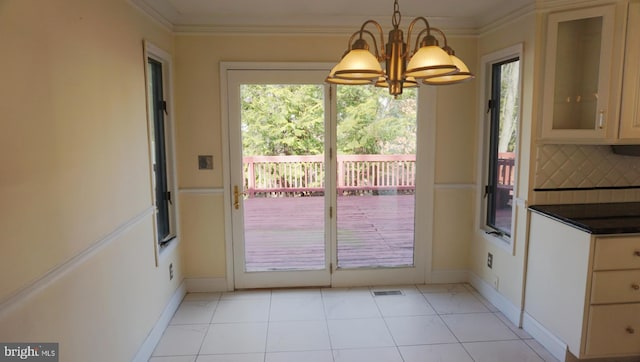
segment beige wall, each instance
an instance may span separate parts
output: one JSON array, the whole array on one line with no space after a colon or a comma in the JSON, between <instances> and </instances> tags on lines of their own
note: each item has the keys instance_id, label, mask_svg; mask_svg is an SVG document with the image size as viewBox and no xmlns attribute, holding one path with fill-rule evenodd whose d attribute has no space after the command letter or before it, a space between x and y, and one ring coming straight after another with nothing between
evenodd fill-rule
<instances>
[{"instance_id":1,"label":"beige wall","mask_svg":"<svg viewBox=\"0 0 640 362\"><path fill-rule=\"evenodd\" d=\"M142 42L145 38L172 53L173 37L123 0L61 0L55 1L10 0L0 3L0 70L0 111L2 115L0 197L3 201L0 227L3 231L0 291L0 341L60 342L63 361L123 361L133 358L181 280L179 248L156 268L151 199ZM168 279L168 263L173 263L178 275L170 283Z\"/></svg>"},{"instance_id":2,"label":"beige wall","mask_svg":"<svg viewBox=\"0 0 640 362\"><path fill-rule=\"evenodd\" d=\"M476 133L477 104L476 95L478 86L480 69L478 67L478 39L474 37L449 39L449 43L454 48L456 55L465 61L477 78L464 83L448 86L438 86L437 103L436 154L435 183L440 185L447 184L473 184L476 165L474 157L476 150Z\"/></svg>"},{"instance_id":3,"label":"beige wall","mask_svg":"<svg viewBox=\"0 0 640 362\"><path fill-rule=\"evenodd\" d=\"M215 194L183 193L180 198L181 239L183 246L184 274L190 278L218 278L225 277L226 273L225 235L224 198L222 194Z\"/></svg>"},{"instance_id":4,"label":"beige wall","mask_svg":"<svg viewBox=\"0 0 640 362\"><path fill-rule=\"evenodd\" d=\"M476 91L478 79L458 85L439 87L437 94L435 176L432 266L433 272L445 272L441 277L438 273L433 275L433 281L449 280L445 273L453 271L463 271L468 269L474 217L473 200L475 187L474 183L476 143ZM464 60L474 74L479 75L477 63L477 37L450 39L457 56Z\"/></svg>"},{"instance_id":5,"label":"beige wall","mask_svg":"<svg viewBox=\"0 0 640 362\"><path fill-rule=\"evenodd\" d=\"M529 187L529 168L530 162L533 116L533 98L536 34L536 15L532 13L482 35L479 40L478 50L481 57L517 44L523 43L523 61L522 87L520 136L518 166L518 173L516 201L516 213L514 219L515 231L513 239L515 246L513 251L504 249L489 241L484 233L476 230L471 245L471 271L491 286L494 278L498 278L498 291L504 296L518 309L522 303L523 286L526 245L527 225L527 213L526 209ZM493 254L493 268L489 269L486 264L488 252ZM477 132L483 132L479 121ZM479 195L474 195L475 202L479 202Z\"/></svg>"}]
</instances>

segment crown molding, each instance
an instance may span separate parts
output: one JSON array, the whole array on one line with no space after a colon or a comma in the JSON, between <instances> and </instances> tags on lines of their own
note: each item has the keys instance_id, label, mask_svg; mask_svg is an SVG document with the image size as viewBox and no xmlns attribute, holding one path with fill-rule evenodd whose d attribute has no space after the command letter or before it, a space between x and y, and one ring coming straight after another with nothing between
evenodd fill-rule
<instances>
[{"instance_id":1,"label":"crown molding","mask_svg":"<svg viewBox=\"0 0 640 362\"><path fill-rule=\"evenodd\" d=\"M172 25L174 33L181 35L204 35L208 34L213 35L338 35L343 36L352 34L358 31L363 21L354 25L334 25L330 26L308 25L301 25L297 24L289 25L204 25L182 24ZM473 36L477 35L479 30L475 23L469 19L462 20L458 19L442 18L433 18L428 20L431 26L441 29L448 35L465 36ZM387 24L381 24L385 37L391 29L391 23ZM407 21L400 24L400 28L406 31L411 19L407 19Z\"/></svg>"},{"instance_id":2,"label":"crown molding","mask_svg":"<svg viewBox=\"0 0 640 362\"><path fill-rule=\"evenodd\" d=\"M175 34L184 35L340 35L351 34L359 29L360 25L369 18L359 16L336 16L320 18L316 16L282 17L270 17L266 22L264 18L256 16L233 17L220 15L211 17L206 15L191 17L185 16L169 5L161 5L165 2L158 2L162 8L149 5L148 0L128 0L132 5L145 13ZM498 19L494 19L489 15L480 18L458 17L428 17L429 25L442 29L447 35L464 36L476 36L500 27L517 19L536 9L538 3L533 3L517 9ZM385 18L374 19L380 22L386 34L391 28L391 23ZM401 23L400 28L405 29L413 18L407 17ZM576 0L536 0L540 2L571 2Z\"/></svg>"},{"instance_id":3,"label":"crown molding","mask_svg":"<svg viewBox=\"0 0 640 362\"><path fill-rule=\"evenodd\" d=\"M613 3L622 2L627 0L536 0L536 8L543 11L554 10L566 9L580 7L587 7Z\"/></svg>"},{"instance_id":4,"label":"crown molding","mask_svg":"<svg viewBox=\"0 0 640 362\"><path fill-rule=\"evenodd\" d=\"M154 8L149 5L143 0L129 0L128 3L134 8L138 11L147 16L171 32L175 32L174 26L172 22L168 18L164 17L161 13Z\"/></svg>"},{"instance_id":5,"label":"crown molding","mask_svg":"<svg viewBox=\"0 0 640 362\"><path fill-rule=\"evenodd\" d=\"M478 32L478 35L484 34L495 31L504 26L519 20L523 17L536 12L537 6L534 2L524 7L515 10L511 12L499 19L490 23L487 25L480 28Z\"/></svg>"}]
</instances>

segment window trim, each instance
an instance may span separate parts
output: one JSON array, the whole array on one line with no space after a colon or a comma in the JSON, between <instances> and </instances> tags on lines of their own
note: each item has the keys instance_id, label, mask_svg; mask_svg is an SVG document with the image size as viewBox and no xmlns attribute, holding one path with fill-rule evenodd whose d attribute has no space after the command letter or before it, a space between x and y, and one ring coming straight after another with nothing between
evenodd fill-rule
<instances>
[{"instance_id":1,"label":"window trim","mask_svg":"<svg viewBox=\"0 0 640 362\"><path fill-rule=\"evenodd\" d=\"M165 141L165 153L167 190L171 195L171 202L168 206L169 220L169 237L162 243L158 239L157 213L154 209L153 225L154 247L156 266L159 266L160 261L175 248L179 241L179 226L177 178L175 140L174 109L172 75L173 71L171 55L149 41L143 41L144 57L145 88L147 107L147 123L150 190L152 205L156 206L156 197L153 185L154 172L153 167L153 136L151 131L155 125L153 115L149 113L148 103L151 96L148 92L148 86L151 75L148 71L148 63L150 59L161 64L162 68L163 97L166 104L164 137Z\"/></svg>"},{"instance_id":2,"label":"window trim","mask_svg":"<svg viewBox=\"0 0 640 362\"><path fill-rule=\"evenodd\" d=\"M513 255L515 254L515 241L517 226L517 213L519 180L519 169L521 154L520 150L522 121L522 97L524 60L523 55L523 44L519 43L481 57L480 91L478 115L481 125L478 134L478 153L477 176L477 204L475 228L482 239L487 241ZM489 135L491 128L491 114L487 112L487 105L492 93L492 68L494 64L501 63L518 57L520 70L519 85L519 122L516 132L516 150L515 179L513 194L512 222L510 236L493 234L496 230L486 225L487 211L487 200L484 196L489 173L488 164L490 140Z\"/></svg>"}]
</instances>

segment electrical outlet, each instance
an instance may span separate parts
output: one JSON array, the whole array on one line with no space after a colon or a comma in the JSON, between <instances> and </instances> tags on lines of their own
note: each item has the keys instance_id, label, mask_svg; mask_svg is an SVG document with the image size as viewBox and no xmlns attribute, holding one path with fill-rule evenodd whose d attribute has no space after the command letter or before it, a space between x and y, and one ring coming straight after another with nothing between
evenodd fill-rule
<instances>
[{"instance_id":1,"label":"electrical outlet","mask_svg":"<svg viewBox=\"0 0 640 362\"><path fill-rule=\"evenodd\" d=\"M493 255L490 253L488 253L487 262L487 267L491 269L493 264Z\"/></svg>"},{"instance_id":2,"label":"electrical outlet","mask_svg":"<svg viewBox=\"0 0 640 362\"><path fill-rule=\"evenodd\" d=\"M493 275L492 278L492 283L493 287L497 290L499 289L499 277L497 275Z\"/></svg>"},{"instance_id":3,"label":"electrical outlet","mask_svg":"<svg viewBox=\"0 0 640 362\"><path fill-rule=\"evenodd\" d=\"M172 280L174 275L173 274L173 266L172 262L169 266L169 272L170 280Z\"/></svg>"}]
</instances>

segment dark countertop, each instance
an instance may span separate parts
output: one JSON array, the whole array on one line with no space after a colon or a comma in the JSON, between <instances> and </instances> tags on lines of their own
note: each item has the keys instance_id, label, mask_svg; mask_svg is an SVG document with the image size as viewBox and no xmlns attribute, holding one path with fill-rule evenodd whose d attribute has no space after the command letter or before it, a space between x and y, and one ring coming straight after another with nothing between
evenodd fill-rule
<instances>
[{"instance_id":1,"label":"dark countertop","mask_svg":"<svg viewBox=\"0 0 640 362\"><path fill-rule=\"evenodd\" d=\"M640 202L630 202L628 203L606 203L584 204L550 205L533 205L529 207L530 210L558 220L571 226L592 234L613 234L640 233Z\"/></svg>"}]
</instances>

